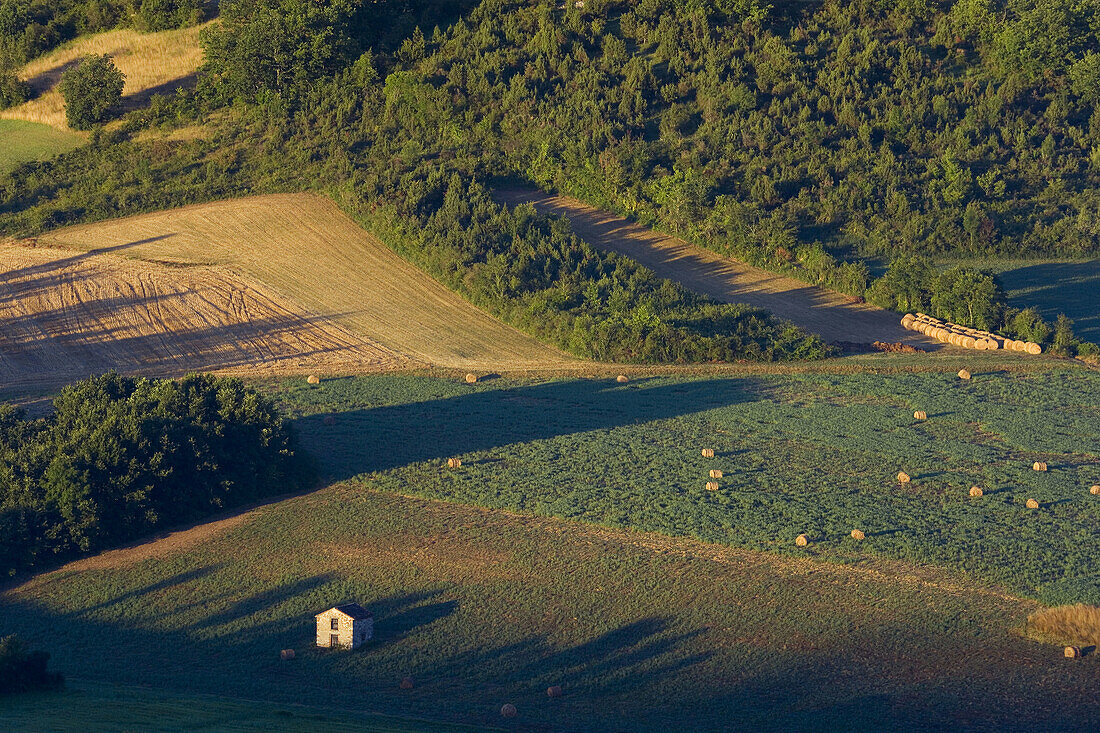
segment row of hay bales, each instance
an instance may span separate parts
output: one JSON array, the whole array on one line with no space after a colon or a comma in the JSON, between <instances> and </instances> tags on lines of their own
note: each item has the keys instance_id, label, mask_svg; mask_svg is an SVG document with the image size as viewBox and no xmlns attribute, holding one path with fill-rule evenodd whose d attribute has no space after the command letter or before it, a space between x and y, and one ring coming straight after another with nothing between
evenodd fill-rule
<instances>
[{"instance_id":1,"label":"row of hay bales","mask_svg":"<svg viewBox=\"0 0 1100 733\"><path fill-rule=\"evenodd\" d=\"M1042 350L1041 346L1034 342L1027 342L1010 339L990 332L966 327L953 323L942 321L922 313L907 314L901 319L901 325L908 330L913 330L951 345L978 350L996 350L1000 349L1031 354L1040 354Z\"/></svg>"}]
</instances>

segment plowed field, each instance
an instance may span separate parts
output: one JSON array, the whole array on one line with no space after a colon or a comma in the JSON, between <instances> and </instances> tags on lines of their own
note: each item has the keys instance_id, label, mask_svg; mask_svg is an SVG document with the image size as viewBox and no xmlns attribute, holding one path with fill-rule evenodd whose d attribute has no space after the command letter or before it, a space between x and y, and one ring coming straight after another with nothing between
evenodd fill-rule
<instances>
[{"instance_id":1,"label":"plowed field","mask_svg":"<svg viewBox=\"0 0 1100 733\"><path fill-rule=\"evenodd\" d=\"M305 194L254 197L189 207L65 229L39 237L35 242L10 244L0 250L0 375L9 382L60 381L106 369L163 375L199 370L242 372L307 371L369 372L428 365L479 370L528 369L559 366L571 361L567 356L490 317L399 257L349 219L329 199Z\"/></svg>"}]
</instances>

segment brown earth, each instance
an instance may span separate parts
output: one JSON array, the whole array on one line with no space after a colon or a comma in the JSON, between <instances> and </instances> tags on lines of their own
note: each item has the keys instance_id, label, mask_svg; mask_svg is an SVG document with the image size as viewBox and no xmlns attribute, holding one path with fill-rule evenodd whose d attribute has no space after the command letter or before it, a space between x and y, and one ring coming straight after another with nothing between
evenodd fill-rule
<instances>
[{"instance_id":1,"label":"brown earth","mask_svg":"<svg viewBox=\"0 0 1100 733\"><path fill-rule=\"evenodd\" d=\"M833 342L871 343L875 341L908 343L930 351L942 347L938 342L903 328L897 315L845 295L760 269L665 234L645 228L569 197L544 193L533 189L502 189L495 192L497 199L510 205L530 203L540 212L568 217L576 234L594 246L626 256L655 271L658 276L676 281L693 291L724 302L744 303L763 308Z\"/></svg>"},{"instance_id":2,"label":"brown earth","mask_svg":"<svg viewBox=\"0 0 1100 733\"><path fill-rule=\"evenodd\" d=\"M125 259L117 255L8 245L0 248L0 379L6 385L77 379L112 369L128 373L175 376L194 370L253 373L297 371L310 369L383 370L410 367L411 360L316 317L242 276L219 267L174 267Z\"/></svg>"},{"instance_id":3,"label":"brown earth","mask_svg":"<svg viewBox=\"0 0 1100 733\"><path fill-rule=\"evenodd\" d=\"M307 194L253 197L188 207L63 229L30 241L0 246L0 377L7 382L58 383L108 369L166 376L197 370L239 373L359 373L428 366L484 371L559 368L577 361L484 313L391 251L340 211L330 199Z\"/></svg>"}]
</instances>

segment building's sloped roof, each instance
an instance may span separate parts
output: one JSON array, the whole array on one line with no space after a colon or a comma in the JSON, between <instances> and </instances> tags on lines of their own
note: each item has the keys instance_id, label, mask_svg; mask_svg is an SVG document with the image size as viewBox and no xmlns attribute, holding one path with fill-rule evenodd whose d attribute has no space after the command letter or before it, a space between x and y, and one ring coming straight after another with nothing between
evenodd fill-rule
<instances>
[{"instance_id":1,"label":"building's sloped roof","mask_svg":"<svg viewBox=\"0 0 1100 733\"><path fill-rule=\"evenodd\" d=\"M354 619L365 619L374 617L372 612L364 608L359 603L349 603L336 606L329 610L316 615L319 616L329 612L327 611L335 610Z\"/></svg>"}]
</instances>

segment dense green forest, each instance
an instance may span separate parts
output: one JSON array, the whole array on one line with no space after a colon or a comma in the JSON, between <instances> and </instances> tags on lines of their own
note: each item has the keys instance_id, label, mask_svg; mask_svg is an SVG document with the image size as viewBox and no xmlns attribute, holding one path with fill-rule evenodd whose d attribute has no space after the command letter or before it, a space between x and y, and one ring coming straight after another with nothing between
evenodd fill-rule
<instances>
[{"instance_id":1,"label":"dense green forest","mask_svg":"<svg viewBox=\"0 0 1100 733\"><path fill-rule=\"evenodd\" d=\"M922 311L1025 339L1038 332L1045 344L1072 356L1080 348L1068 323L1035 324L1036 313L1009 308L994 277L966 267L938 274L935 256L1092 256L1100 253L1100 114L1094 113L1100 82L1100 0L935 0L772 3L720 0L567 3L495 0L479 3L264 0L224 0L219 23L203 35L207 59L197 90L155 104L57 162L22 166L0 183L0 229L15 233L250 192L316 188L331 192L363 221L403 239L391 244L422 265L443 261L422 232L491 226L492 237L521 229L530 213L496 212L468 201L473 218L440 209L445 199L439 184L457 175L481 190L504 178L561 190L740 259L895 308ZM466 295L508 315L535 271L509 261L494 287L465 287ZM142 128L206 122L219 112L208 141L135 143L130 137ZM438 266L470 268L450 284L478 282L503 251L488 245ZM570 254L556 245L515 241L512 252L541 252L543 271L566 267ZM565 283L563 298L547 300L544 312L565 314L592 282ZM637 356L652 333L643 328L614 350ZM678 351L688 360L712 359L714 348ZM784 355L815 350L770 346L756 352ZM655 322L689 321L680 305ZM652 310L659 305L648 295L630 306ZM575 319L564 314L553 329L570 327ZM894 263L876 280L871 273L887 262Z\"/></svg>"},{"instance_id":2,"label":"dense green forest","mask_svg":"<svg viewBox=\"0 0 1100 733\"><path fill-rule=\"evenodd\" d=\"M0 578L77 554L99 551L145 535L160 527L199 519L275 492L284 493L305 489L312 480L312 465L295 450L294 437L268 400L236 380L195 374L179 381L136 379L107 374L66 387L55 399L51 416L30 420L20 409L0 405Z\"/></svg>"}]
</instances>

